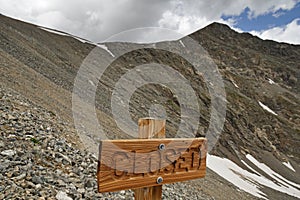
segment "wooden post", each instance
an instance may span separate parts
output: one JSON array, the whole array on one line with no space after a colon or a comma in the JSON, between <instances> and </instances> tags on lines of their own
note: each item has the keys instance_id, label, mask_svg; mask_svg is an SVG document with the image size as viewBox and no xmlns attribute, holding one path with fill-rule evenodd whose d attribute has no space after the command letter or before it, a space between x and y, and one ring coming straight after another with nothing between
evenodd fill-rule
<instances>
[{"instance_id":1,"label":"wooden post","mask_svg":"<svg viewBox=\"0 0 300 200\"><path fill-rule=\"evenodd\" d=\"M204 177L206 170L206 162L207 140L203 138L151 138L149 139L110 140L104 140L100 141L99 150L99 157L97 173L98 185L98 192L109 192L130 189L145 188L189 180ZM153 125L149 128L153 130ZM164 132L162 131L157 135L159 135ZM148 126L144 128L149 130Z\"/></svg>"},{"instance_id":2,"label":"wooden post","mask_svg":"<svg viewBox=\"0 0 300 200\"><path fill-rule=\"evenodd\" d=\"M161 138L165 138L165 124L166 124L165 120L161 119L145 118L141 118L143 119L139 119L138 123L139 129L139 137L140 139ZM149 187L134 189L134 195L136 200L161 200L162 196L162 185L158 185L158 186Z\"/></svg>"},{"instance_id":3,"label":"wooden post","mask_svg":"<svg viewBox=\"0 0 300 200\"><path fill-rule=\"evenodd\" d=\"M98 188L98 192L107 192L130 189L134 190L136 200L160 200L162 196L162 184L166 184L189 180L197 178L204 178L206 171L207 140L204 138L165 138L165 120L147 118L139 120L139 139L121 140L101 140L99 147L99 156L97 172Z\"/></svg>"}]
</instances>

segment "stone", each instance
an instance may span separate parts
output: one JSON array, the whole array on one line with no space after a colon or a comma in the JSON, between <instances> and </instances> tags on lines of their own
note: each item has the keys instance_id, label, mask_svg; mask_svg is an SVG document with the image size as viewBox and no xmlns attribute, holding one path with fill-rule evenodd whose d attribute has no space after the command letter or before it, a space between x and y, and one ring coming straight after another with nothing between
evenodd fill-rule
<instances>
[{"instance_id":1,"label":"stone","mask_svg":"<svg viewBox=\"0 0 300 200\"><path fill-rule=\"evenodd\" d=\"M33 176L32 178L32 182L36 184L42 184L44 182L41 177L37 176Z\"/></svg>"},{"instance_id":2,"label":"stone","mask_svg":"<svg viewBox=\"0 0 300 200\"><path fill-rule=\"evenodd\" d=\"M26 173L22 173L22 174L14 178L14 179L19 180L21 180L25 178L26 177Z\"/></svg>"},{"instance_id":3,"label":"stone","mask_svg":"<svg viewBox=\"0 0 300 200\"><path fill-rule=\"evenodd\" d=\"M92 180L88 180L86 181L84 186L87 188L92 188L93 187L93 183Z\"/></svg>"},{"instance_id":4,"label":"stone","mask_svg":"<svg viewBox=\"0 0 300 200\"><path fill-rule=\"evenodd\" d=\"M66 184L64 181L59 179L60 180L57 180L58 187L59 186L62 187L60 186L65 186Z\"/></svg>"},{"instance_id":5,"label":"stone","mask_svg":"<svg viewBox=\"0 0 300 200\"><path fill-rule=\"evenodd\" d=\"M4 142L0 141L0 148L6 147L5 146Z\"/></svg>"},{"instance_id":6,"label":"stone","mask_svg":"<svg viewBox=\"0 0 300 200\"><path fill-rule=\"evenodd\" d=\"M65 192L61 191L60 191L55 195L57 196L55 196L57 200L72 200L72 198L68 196Z\"/></svg>"},{"instance_id":7,"label":"stone","mask_svg":"<svg viewBox=\"0 0 300 200\"><path fill-rule=\"evenodd\" d=\"M15 120L17 118L13 116L14 115L8 114L7 119L10 120Z\"/></svg>"},{"instance_id":8,"label":"stone","mask_svg":"<svg viewBox=\"0 0 300 200\"><path fill-rule=\"evenodd\" d=\"M41 189L42 187L42 185L41 184L37 184L35 187L35 189Z\"/></svg>"},{"instance_id":9,"label":"stone","mask_svg":"<svg viewBox=\"0 0 300 200\"><path fill-rule=\"evenodd\" d=\"M35 188L37 186L35 184L29 181L27 181L27 188Z\"/></svg>"},{"instance_id":10,"label":"stone","mask_svg":"<svg viewBox=\"0 0 300 200\"><path fill-rule=\"evenodd\" d=\"M13 172L9 172L6 174L8 178L12 178L13 174Z\"/></svg>"},{"instance_id":11,"label":"stone","mask_svg":"<svg viewBox=\"0 0 300 200\"><path fill-rule=\"evenodd\" d=\"M14 156L16 153L16 151L12 150L5 150L1 152L1 155L6 156Z\"/></svg>"},{"instance_id":12,"label":"stone","mask_svg":"<svg viewBox=\"0 0 300 200\"><path fill-rule=\"evenodd\" d=\"M79 194L80 193L85 193L85 189L83 188L81 188L77 190Z\"/></svg>"},{"instance_id":13,"label":"stone","mask_svg":"<svg viewBox=\"0 0 300 200\"><path fill-rule=\"evenodd\" d=\"M126 191L124 190L122 190L118 192L122 195L125 195Z\"/></svg>"}]
</instances>

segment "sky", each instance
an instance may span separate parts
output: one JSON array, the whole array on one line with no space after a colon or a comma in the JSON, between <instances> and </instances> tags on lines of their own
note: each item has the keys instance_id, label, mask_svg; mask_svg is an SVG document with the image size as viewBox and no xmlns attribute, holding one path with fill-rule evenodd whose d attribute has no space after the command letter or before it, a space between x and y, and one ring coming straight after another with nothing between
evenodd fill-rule
<instances>
[{"instance_id":1,"label":"sky","mask_svg":"<svg viewBox=\"0 0 300 200\"><path fill-rule=\"evenodd\" d=\"M208 25L213 22L220 22L228 25L237 31L242 32L248 32L263 39L269 39L281 42L286 42L294 44L300 44L300 0L205 0L112 0L37 0L0 0L0 12L4 15L39 25L67 32L80 37L96 42L101 42L106 40L112 36L131 29L150 27L158 27L162 30L169 29L182 35L186 35L196 31ZM164 40L170 37L167 32L162 31L154 36L148 36L150 28L139 33L141 38L145 40Z\"/></svg>"}]
</instances>

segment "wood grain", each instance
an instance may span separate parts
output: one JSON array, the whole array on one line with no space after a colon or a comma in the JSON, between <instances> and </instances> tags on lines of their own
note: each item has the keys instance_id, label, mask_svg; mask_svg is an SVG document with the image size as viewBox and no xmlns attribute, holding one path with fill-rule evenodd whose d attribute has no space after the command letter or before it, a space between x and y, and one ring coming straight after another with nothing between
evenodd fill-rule
<instances>
[{"instance_id":1,"label":"wood grain","mask_svg":"<svg viewBox=\"0 0 300 200\"><path fill-rule=\"evenodd\" d=\"M174 139L166 138L164 139L144 139L122 140L102 140L100 146L100 150L98 172L98 186L100 192L104 192L155 186L163 184L183 181L203 177L205 176L207 143L205 138L190 138L186 139L180 138ZM163 180L162 184L157 184L156 179L161 176ZM158 150L159 144L165 144L165 150Z\"/></svg>"},{"instance_id":2,"label":"wood grain","mask_svg":"<svg viewBox=\"0 0 300 200\"><path fill-rule=\"evenodd\" d=\"M165 128L166 120L153 119L149 118L142 118L144 119L139 119L138 123L139 131L139 137L140 139L149 138L165 138ZM134 194L135 200L161 200L162 196L162 185L158 185L150 187L146 187L134 189Z\"/></svg>"}]
</instances>

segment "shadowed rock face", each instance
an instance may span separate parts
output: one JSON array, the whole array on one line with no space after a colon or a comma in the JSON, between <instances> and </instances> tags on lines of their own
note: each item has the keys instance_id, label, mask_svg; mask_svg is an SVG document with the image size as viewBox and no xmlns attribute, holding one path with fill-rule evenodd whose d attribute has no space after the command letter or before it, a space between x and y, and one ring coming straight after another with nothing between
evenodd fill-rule
<instances>
[{"instance_id":1,"label":"shadowed rock face","mask_svg":"<svg viewBox=\"0 0 300 200\"><path fill-rule=\"evenodd\" d=\"M239 165L245 167L240 160L250 153L292 181L299 183L299 175L288 170L280 163L287 160L292 163L296 171L299 171L300 155L299 149L300 141L300 46L270 41L264 41L247 33L237 33L225 25L214 23L190 35L196 41L206 50L217 66L222 76L226 92L227 111L223 131L211 153L231 159ZM63 35L54 34L41 29L36 26L8 18L0 15L0 59L1 87L10 88L47 110L54 113L74 128L72 113L72 94L74 81L80 66L88 54L96 47L88 42L83 43L67 34ZM116 124L113 118L111 108L111 98L116 84L121 77L138 65L149 63L157 63L171 67L185 77L197 95L200 113L198 130L190 128L189 119L184 120L186 127L196 136L205 136L210 121L211 99L207 84L202 74L196 71L191 64L181 57L166 51L153 48L143 49L143 45L124 43L108 43L107 46L112 52L135 46L142 49L130 52L116 59L104 72L98 83L95 97L98 119L101 123L107 136L112 139L133 137L124 133ZM134 121L149 115L149 109L157 103L164 107L167 118L167 137L175 137L181 118L180 103L177 96L170 88L157 84L147 84L137 89L130 98L130 115ZM109 55L104 49L98 49L104 57ZM193 115L195 109L188 112Z\"/></svg>"}]
</instances>

